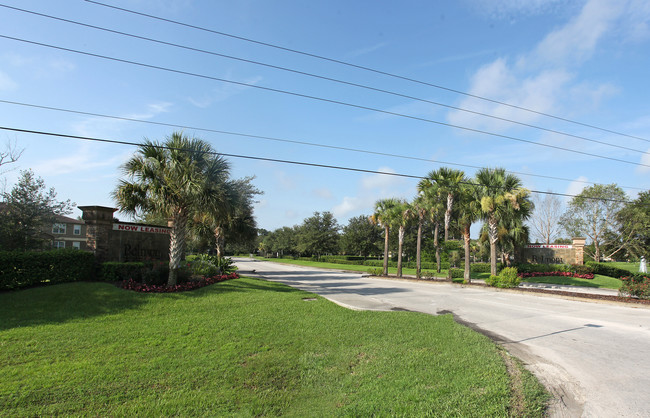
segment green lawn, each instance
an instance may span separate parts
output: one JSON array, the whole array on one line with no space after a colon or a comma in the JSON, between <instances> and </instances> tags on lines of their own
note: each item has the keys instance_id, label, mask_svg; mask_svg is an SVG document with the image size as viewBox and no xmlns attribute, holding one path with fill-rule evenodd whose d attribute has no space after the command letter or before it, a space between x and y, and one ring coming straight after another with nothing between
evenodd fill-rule
<instances>
[{"instance_id":1,"label":"green lawn","mask_svg":"<svg viewBox=\"0 0 650 418\"><path fill-rule=\"evenodd\" d=\"M561 285L567 285L602 288L606 288L618 290L622 284L621 280L607 276L599 275L595 275L594 279L587 279L568 277L551 276L535 277L528 277L522 279L523 282L556 284Z\"/></svg>"},{"instance_id":2,"label":"green lawn","mask_svg":"<svg viewBox=\"0 0 650 418\"><path fill-rule=\"evenodd\" d=\"M639 269L640 263L638 262L634 263L622 262L607 262L606 265L629 271L633 273L639 273Z\"/></svg>"},{"instance_id":3,"label":"green lawn","mask_svg":"<svg viewBox=\"0 0 650 418\"><path fill-rule=\"evenodd\" d=\"M255 257L260 260L261 260L294 265L298 265L310 267L330 269L346 270L351 271L366 272L370 269L378 269L383 270L383 267L377 267L360 265L329 263L296 259L276 258L269 258ZM416 269L403 268L403 275L416 276ZM428 271L439 277L443 278L447 276L447 270L442 270L439 274L434 271L424 270L422 272ZM388 271L390 275L395 275L397 272L397 268L389 266Z\"/></svg>"},{"instance_id":4,"label":"green lawn","mask_svg":"<svg viewBox=\"0 0 650 418\"><path fill-rule=\"evenodd\" d=\"M537 381L516 362L514 372L508 374L505 363L510 357L487 338L455 323L450 315L436 317L408 312L367 312L347 310L317 296L276 283L244 278L212 285L192 292L173 294L142 294L126 291L101 283L73 283L0 294L0 416L89 416L414 416L541 416L546 395Z\"/></svg>"}]
</instances>

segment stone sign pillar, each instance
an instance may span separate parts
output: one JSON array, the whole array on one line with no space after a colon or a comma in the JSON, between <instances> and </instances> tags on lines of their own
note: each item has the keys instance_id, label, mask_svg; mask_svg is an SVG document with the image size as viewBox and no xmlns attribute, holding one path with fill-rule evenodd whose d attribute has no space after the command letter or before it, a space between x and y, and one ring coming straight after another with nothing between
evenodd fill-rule
<instances>
[{"instance_id":1,"label":"stone sign pillar","mask_svg":"<svg viewBox=\"0 0 650 418\"><path fill-rule=\"evenodd\" d=\"M572 240L572 244L574 248L575 259L573 260L573 264L580 265L584 265L584 249L586 242L586 238L574 237Z\"/></svg>"},{"instance_id":2,"label":"stone sign pillar","mask_svg":"<svg viewBox=\"0 0 650 418\"><path fill-rule=\"evenodd\" d=\"M86 225L87 245L88 249L94 252L97 261L102 262L108 260L109 256L109 241L113 223L113 213L118 209L109 207L97 206L80 206L79 209L82 210L82 218Z\"/></svg>"}]
</instances>

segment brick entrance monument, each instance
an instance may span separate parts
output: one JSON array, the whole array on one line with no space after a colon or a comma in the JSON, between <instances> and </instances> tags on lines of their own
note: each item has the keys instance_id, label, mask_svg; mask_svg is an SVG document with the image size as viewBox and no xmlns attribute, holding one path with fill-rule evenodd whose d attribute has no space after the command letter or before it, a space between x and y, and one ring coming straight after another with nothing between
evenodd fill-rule
<instances>
[{"instance_id":1,"label":"brick entrance monument","mask_svg":"<svg viewBox=\"0 0 650 418\"><path fill-rule=\"evenodd\" d=\"M583 265L584 246L586 242L586 238L572 238L572 244L567 245L563 244L527 244L522 250L522 257L525 262L533 264L568 264Z\"/></svg>"},{"instance_id":2,"label":"brick entrance monument","mask_svg":"<svg viewBox=\"0 0 650 418\"><path fill-rule=\"evenodd\" d=\"M87 249L94 252L98 262L111 261L118 261L122 262L156 260L164 261L169 260L170 228L151 225L121 222L114 219L113 214L118 209L101 206L83 206L78 208L83 212L82 217L86 225L87 241Z\"/></svg>"}]
</instances>

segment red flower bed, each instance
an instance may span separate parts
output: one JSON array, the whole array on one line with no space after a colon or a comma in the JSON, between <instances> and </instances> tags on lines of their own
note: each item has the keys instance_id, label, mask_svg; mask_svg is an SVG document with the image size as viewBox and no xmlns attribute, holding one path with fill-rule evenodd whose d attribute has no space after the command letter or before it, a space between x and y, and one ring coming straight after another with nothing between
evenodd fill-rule
<instances>
[{"instance_id":1,"label":"red flower bed","mask_svg":"<svg viewBox=\"0 0 650 418\"><path fill-rule=\"evenodd\" d=\"M557 271L552 272L542 272L520 273L517 275L521 278L532 277L555 276L568 277L572 277L586 279L594 279L594 274L592 273L581 274L569 272Z\"/></svg>"},{"instance_id":2,"label":"red flower bed","mask_svg":"<svg viewBox=\"0 0 650 418\"><path fill-rule=\"evenodd\" d=\"M131 279L123 281L121 287L128 290L132 290L137 292L152 293L169 293L193 290L227 280L239 278L236 272L226 275L222 275L209 277L205 277L199 280L192 280L184 283L169 287L164 285L162 286L150 285L139 283Z\"/></svg>"}]
</instances>

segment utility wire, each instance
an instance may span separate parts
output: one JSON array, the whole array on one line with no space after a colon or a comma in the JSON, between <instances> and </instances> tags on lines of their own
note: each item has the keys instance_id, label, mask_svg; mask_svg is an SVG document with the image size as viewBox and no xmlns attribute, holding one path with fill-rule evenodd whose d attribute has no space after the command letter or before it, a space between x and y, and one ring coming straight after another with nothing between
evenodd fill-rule
<instances>
[{"instance_id":1,"label":"utility wire","mask_svg":"<svg viewBox=\"0 0 650 418\"><path fill-rule=\"evenodd\" d=\"M477 166L466 164L435 160L405 155L338 146L281 138L206 128L146 120L75 110L4 100L0 99L0 103L22 106L33 108L62 112L110 119L169 127L207 132L265 140L286 143L317 147L352 152L391 157L419 161L449 165L477 169L481 169L486 167ZM553 176L513 171L508 170L507 172L519 175L536 177L562 181L573 182L596 185L604 185L600 183L565 178ZM634 187L630 186L619 186L625 189L646 190L645 188Z\"/></svg>"},{"instance_id":2,"label":"utility wire","mask_svg":"<svg viewBox=\"0 0 650 418\"><path fill-rule=\"evenodd\" d=\"M16 41L98 58L174 73L184 75L217 81L279 93L304 98L356 108L421 121L487 135L535 145L588 156L610 160L632 165L650 167L650 164L638 163L631 161L571 149L553 145L540 143L533 141L502 134L457 125L420 117L384 110L356 104L299 93L290 91L230 80L217 77L149 64L82 51L9 36L0 34L0 38L10 39Z\"/></svg>"},{"instance_id":3,"label":"utility wire","mask_svg":"<svg viewBox=\"0 0 650 418\"><path fill-rule=\"evenodd\" d=\"M157 16L92 0L85 0L86 2L157 20L189 28L264 46L330 62L403 80L443 90L516 109L543 116L565 122L598 130L621 136L649 142L650 140L642 137L636 136L581 122L520 106L496 100L431 83L384 71L344 61L281 46L248 38L178 21Z\"/></svg>"},{"instance_id":4,"label":"utility wire","mask_svg":"<svg viewBox=\"0 0 650 418\"><path fill-rule=\"evenodd\" d=\"M431 104L442 107L489 118L535 129L599 144L644 154L646 151L615 144L540 126L463 108L413 96L379 88L320 75L289 68L243 58L170 42L120 31L41 13L11 6L0 4L1 7L72 24L132 38L200 53L238 61L315 78L341 84L386 94L407 99Z\"/></svg>"},{"instance_id":5,"label":"utility wire","mask_svg":"<svg viewBox=\"0 0 650 418\"><path fill-rule=\"evenodd\" d=\"M377 174L421 180L424 179L431 180L427 177L398 173L393 173L349 167L331 165L290 160L277 159L238 154L223 153L214 151L207 154L236 158L296 165L340 170L372 174ZM140 146L143 144L134 142L73 135L9 127L0 126L0 130L31 134L51 136L61 138L75 139L98 142L124 145L135 146ZM625 200L586 197L568 194L547 191L527 190L532 193L569 197L579 197L592 200L622 203L631 203ZM460 184L497 189L503 189L500 187L483 185L467 181L461 181ZM173 148L154 144L155 147L166 149L185 151L184 149L178 148Z\"/></svg>"}]
</instances>

